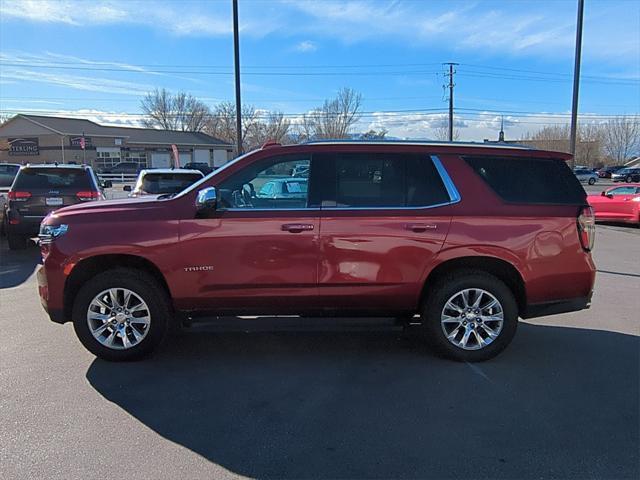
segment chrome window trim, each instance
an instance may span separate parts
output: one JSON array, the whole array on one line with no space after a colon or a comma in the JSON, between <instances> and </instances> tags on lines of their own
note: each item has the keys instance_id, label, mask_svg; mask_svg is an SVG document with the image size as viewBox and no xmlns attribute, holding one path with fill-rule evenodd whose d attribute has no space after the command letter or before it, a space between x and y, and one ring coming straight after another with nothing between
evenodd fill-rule
<instances>
[{"instance_id":1,"label":"chrome window trim","mask_svg":"<svg viewBox=\"0 0 640 480\"><path fill-rule=\"evenodd\" d=\"M441 178L444 184L448 194L450 198L450 203L456 203L460 201L461 197L453 181L446 170L438 156L434 155L431 155L431 159Z\"/></svg>"}]
</instances>

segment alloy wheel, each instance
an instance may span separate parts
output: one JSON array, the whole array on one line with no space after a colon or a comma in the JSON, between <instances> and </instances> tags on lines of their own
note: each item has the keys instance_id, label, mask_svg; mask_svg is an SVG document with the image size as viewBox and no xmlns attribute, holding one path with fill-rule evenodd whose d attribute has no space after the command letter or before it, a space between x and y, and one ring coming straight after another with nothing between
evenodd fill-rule
<instances>
[{"instance_id":1,"label":"alloy wheel","mask_svg":"<svg viewBox=\"0 0 640 480\"><path fill-rule=\"evenodd\" d=\"M448 341L457 347L466 350L477 350L487 347L500 335L504 322L504 311L502 306L495 296L485 290L477 288L469 288L456 293L447 301L441 313L441 327Z\"/></svg>"},{"instance_id":2,"label":"alloy wheel","mask_svg":"<svg viewBox=\"0 0 640 480\"><path fill-rule=\"evenodd\" d=\"M101 292L93 298L87 311L87 322L92 335L99 343L108 348L118 350L123 350L131 348L139 344L146 336L149 330L151 318L149 307L139 295L128 289L115 287Z\"/></svg>"}]
</instances>

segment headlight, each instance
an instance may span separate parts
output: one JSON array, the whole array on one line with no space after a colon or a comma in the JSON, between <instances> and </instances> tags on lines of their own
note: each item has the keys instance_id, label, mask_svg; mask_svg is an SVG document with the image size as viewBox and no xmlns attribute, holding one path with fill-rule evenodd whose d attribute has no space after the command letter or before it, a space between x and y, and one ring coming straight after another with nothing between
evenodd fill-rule
<instances>
[{"instance_id":1,"label":"headlight","mask_svg":"<svg viewBox=\"0 0 640 480\"><path fill-rule=\"evenodd\" d=\"M54 239L63 235L67 232L68 228L68 224L52 225L46 225L42 224L40 228L39 237L41 243L46 243L50 242Z\"/></svg>"}]
</instances>

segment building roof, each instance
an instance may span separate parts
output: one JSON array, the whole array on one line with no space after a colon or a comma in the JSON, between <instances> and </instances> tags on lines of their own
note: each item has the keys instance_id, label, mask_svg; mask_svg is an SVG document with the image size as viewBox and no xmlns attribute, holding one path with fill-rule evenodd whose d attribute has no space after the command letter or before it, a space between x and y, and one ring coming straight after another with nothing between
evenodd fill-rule
<instances>
[{"instance_id":1,"label":"building roof","mask_svg":"<svg viewBox=\"0 0 640 480\"><path fill-rule=\"evenodd\" d=\"M86 119L20 114L13 118L21 118L48 129L57 134L72 136L79 136L84 135L89 137L93 136L120 137L125 138L127 143L144 144L166 144L216 146L232 147L229 143L200 132L187 132L147 128L104 126Z\"/></svg>"}]
</instances>

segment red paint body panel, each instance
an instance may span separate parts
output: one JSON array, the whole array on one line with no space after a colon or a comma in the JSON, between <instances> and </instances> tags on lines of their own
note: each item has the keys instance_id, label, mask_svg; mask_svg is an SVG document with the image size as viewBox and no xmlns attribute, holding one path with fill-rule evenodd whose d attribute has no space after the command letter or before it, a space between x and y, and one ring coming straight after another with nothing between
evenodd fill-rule
<instances>
[{"instance_id":1,"label":"red paint body panel","mask_svg":"<svg viewBox=\"0 0 640 480\"><path fill-rule=\"evenodd\" d=\"M320 311L399 313L416 312L425 282L431 272L445 261L468 257L491 257L510 263L518 272L524 284L527 305L590 296L596 272L590 254L581 248L576 226L578 206L518 205L504 203L458 155L495 153L504 156L523 155L523 150L477 148L468 146L437 146L382 144L373 146L366 144L321 144L280 147L272 146L241 158L207 178L195 188L172 199L145 198L93 203L65 208L44 220L49 224L69 224L69 231L51 244L38 277L45 307L50 311L69 312L69 305L65 305L66 272L73 275L85 260L106 255L128 255L143 258L158 269L165 280L175 308L191 314L201 312L310 313ZM264 211L219 211L210 218L196 218L195 199L199 189L214 186L256 160L276 155L327 152L363 152L374 150L378 152L437 154L462 197L459 202L433 208ZM548 158L569 158L565 154L526 150L527 155ZM295 233L282 228L290 224L303 224L309 228Z\"/></svg>"},{"instance_id":2,"label":"red paint body panel","mask_svg":"<svg viewBox=\"0 0 640 480\"><path fill-rule=\"evenodd\" d=\"M611 197L604 195L588 195L587 199L595 214L596 220L601 221L640 223L640 193L638 184L624 184L615 186L605 190L605 194L621 188L629 187L634 189L639 193L620 195L614 195Z\"/></svg>"}]
</instances>

